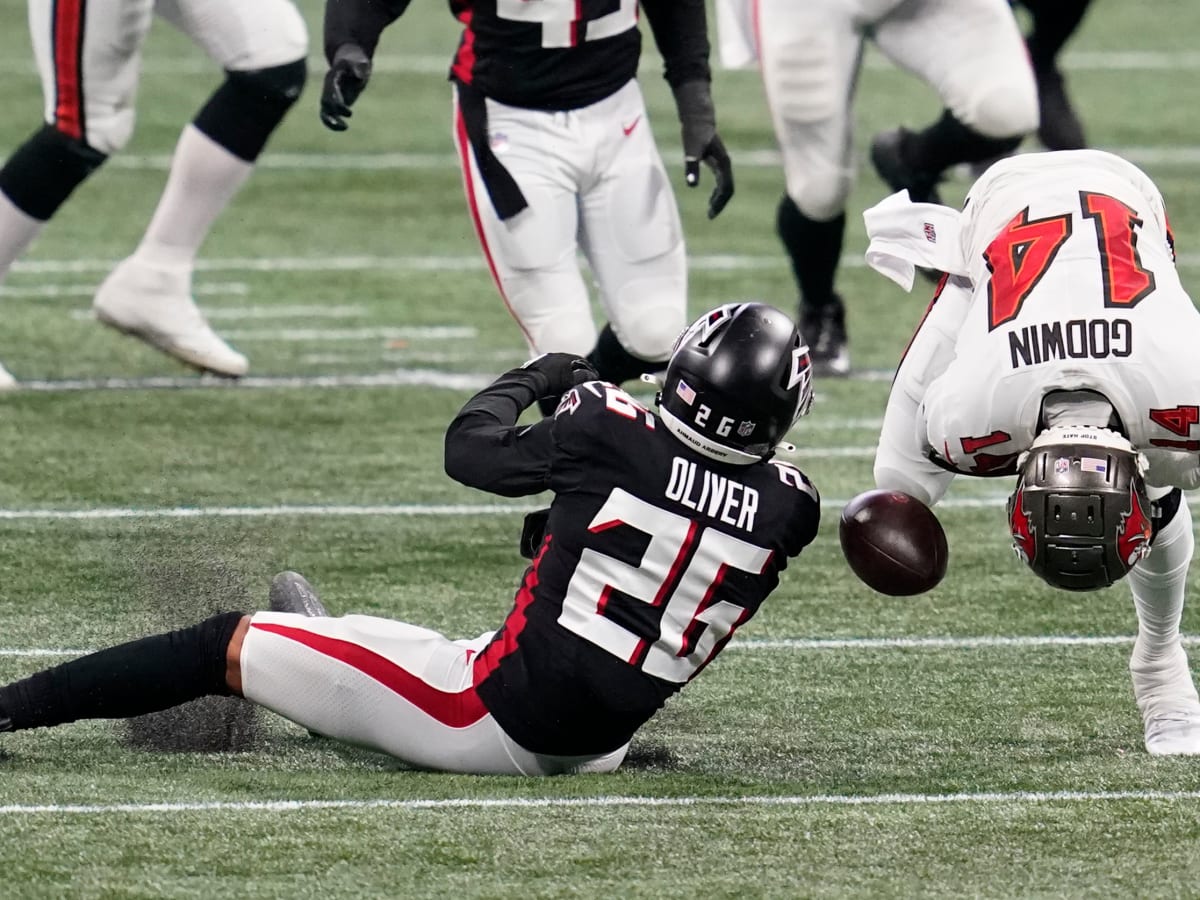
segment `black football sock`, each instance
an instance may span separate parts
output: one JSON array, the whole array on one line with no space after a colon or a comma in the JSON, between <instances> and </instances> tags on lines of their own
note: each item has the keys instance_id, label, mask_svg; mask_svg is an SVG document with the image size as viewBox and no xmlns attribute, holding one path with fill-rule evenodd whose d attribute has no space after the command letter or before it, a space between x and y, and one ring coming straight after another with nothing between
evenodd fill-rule
<instances>
[{"instance_id":1,"label":"black football sock","mask_svg":"<svg viewBox=\"0 0 1200 900\"><path fill-rule=\"evenodd\" d=\"M217 89L194 119L193 124L209 138L242 160L253 163L260 154L270 136L299 97L306 81L306 62L302 59L295 62L271 68L247 72L228 72L226 80Z\"/></svg>"},{"instance_id":2,"label":"black football sock","mask_svg":"<svg viewBox=\"0 0 1200 900\"><path fill-rule=\"evenodd\" d=\"M1032 20L1032 28L1027 40L1031 63L1037 71L1057 68L1056 59L1062 47L1079 26L1092 0L1023 0L1023 5L1029 10Z\"/></svg>"},{"instance_id":3,"label":"black football sock","mask_svg":"<svg viewBox=\"0 0 1200 900\"><path fill-rule=\"evenodd\" d=\"M204 696L231 694L225 682L227 648L244 613L222 613L191 627L138 640L93 653L0 688L0 720L9 720L9 730L49 727L82 719L103 718L125 718L155 712Z\"/></svg>"},{"instance_id":4,"label":"black football sock","mask_svg":"<svg viewBox=\"0 0 1200 900\"><path fill-rule=\"evenodd\" d=\"M959 121L950 111L946 110L938 121L924 130L908 134L901 146L901 151L907 164L917 171L937 175L956 164L977 162L991 159L1008 154L1020 144L1023 134L1007 138L990 138Z\"/></svg>"},{"instance_id":5,"label":"black football sock","mask_svg":"<svg viewBox=\"0 0 1200 900\"><path fill-rule=\"evenodd\" d=\"M648 361L631 354L620 342L610 324L606 324L599 334L595 348L586 356L602 380L618 385L644 374L661 370L666 367L666 361Z\"/></svg>"},{"instance_id":6,"label":"black football sock","mask_svg":"<svg viewBox=\"0 0 1200 900\"><path fill-rule=\"evenodd\" d=\"M94 172L107 158L104 154L46 125L38 130L12 153L0 169L0 189L16 207L30 217L43 222L48 221L74 190Z\"/></svg>"},{"instance_id":7,"label":"black football sock","mask_svg":"<svg viewBox=\"0 0 1200 900\"><path fill-rule=\"evenodd\" d=\"M789 257L799 290L802 305L811 309L824 307L835 301L834 282L842 251L846 220L844 212L831 220L822 222L811 219L803 214L789 196L783 195L777 210L777 232Z\"/></svg>"}]
</instances>

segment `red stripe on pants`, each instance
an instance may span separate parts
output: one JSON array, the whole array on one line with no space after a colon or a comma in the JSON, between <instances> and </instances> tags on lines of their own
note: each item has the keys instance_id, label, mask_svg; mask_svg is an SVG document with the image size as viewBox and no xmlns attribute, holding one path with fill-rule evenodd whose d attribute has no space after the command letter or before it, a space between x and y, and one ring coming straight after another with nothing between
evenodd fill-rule
<instances>
[{"instance_id":1,"label":"red stripe on pants","mask_svg":"<svg viewBox=\"0 0 1200 900\"><path fill-rule=\"evenodd\" d=\"M85 0L57 0L54 7L53 33L56 95L55 122L57 129L67 136L80 140L84 138L81 59L82 55L83 23Z\"/></svg>"}]
</instances>

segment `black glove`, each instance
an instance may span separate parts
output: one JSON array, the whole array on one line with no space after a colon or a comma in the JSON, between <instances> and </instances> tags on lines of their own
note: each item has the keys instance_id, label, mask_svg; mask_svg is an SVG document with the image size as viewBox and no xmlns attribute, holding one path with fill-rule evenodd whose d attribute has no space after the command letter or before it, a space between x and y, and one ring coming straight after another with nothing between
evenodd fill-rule
<instances>
[{"instance_id":1,"label":"black glove","mask_svg":"<svg viewBox=\"0 0 1200 900\"><path fill-rule=\"evenodd\" d=\"M320 101L320 119L327 128L336 131L344 131L349 127L345 119L352 116L351 107L365 88L370 77L372 67L371 60L358 44L348 43L339 46L334 55L330 68L326 74Z\"/></svg>"},{"instance_id":2,"label":"black glove","mask_svg":"<svg viewBox=\"0 0 1200 900\"><path fill-rule=\"evenodd\" d=\"M523 558L531 560L535 557L543 541L551 509L546 508L528 513L524 518L519 547L519 552Z\"/></svg>"},{"instance_id":3,"label":"black glove","mask_svg":"<svg viewBox=\"0 0 1200 900\"><path fill-rule=\"evenodd\" d=\"M555 352L543 354L525 363L522 368L538 376L538 383L535 387L538 399L546 397L557 397L579 384L599 379L598 374L588 360L575 354Z\"/></svg>"},{"instance_id":4,"label":"black glove","mask_svg":"<svg viewBox=\"0 0 1200 900\"><path fill-rule=\"evenodd\" d=\"M722 211L735 192L731 160L716 130L715 114L709 82L694 79L672 87L682 128L682 139L685 161L685 180L689 187L696 187L699 182L699 163L704 162L714 173L716 184L709 200L708 218L713 219Z\"/></svg>"}]
</instances>

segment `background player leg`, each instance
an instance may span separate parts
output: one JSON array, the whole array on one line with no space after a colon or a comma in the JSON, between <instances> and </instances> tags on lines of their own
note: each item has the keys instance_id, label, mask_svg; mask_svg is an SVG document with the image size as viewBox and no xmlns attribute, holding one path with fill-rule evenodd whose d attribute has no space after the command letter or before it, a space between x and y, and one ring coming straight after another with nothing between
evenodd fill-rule
<instances>
[{"instance_id":1,"label":"background player leg","mask_svg":"<svg viewBox=\"0 0 1200 900\"><path fill-rule=\"evenodd\" d=\"M1083 149L1086 145L1084 130L1066 91L1064 80L1058 64L1058 56L1063 46L1078 28L1092 0L1021 0L1021 4L1030 12L1032 26L1026 41L1037 82L1040 112L1038 138L1048 150Z\"/></svg>"},{"instance_id":2,"label":"background player leg","mask_svg":"<svg viewBox=\"0 0 1200 900\"><path fill-rule=\"evenodd\" d=\"M841 255L845 225L844 205L853 183L851 106L862 52L862 36L849 4L836 0L799 4L785 0L763 0L759 5L758 38L762 77L783 162L787 190L777 209L776 228L790 261L799 291L799 326L810 347L815 372L820 375L846 375L850 368L845 307L834 286Z\"/></svg>"},{"instance_id":3,"label":"background player leg","mask_svg":"<svg viewBox=\"0 0 1200 900\"><path fill-rule=\"evenodd\" d=\"M1138 632L1130 662L1135 697L1144 720L1146 749L1153 755L1200 754L1200 705L1179 630L1185 596L1187 576L1194 549L1192 519L1186 498L1180 495L1179 508L1169 522L1160 529L1154 539L1151 553L1131 570L1128 577L1138 620Z\"/></svg>"},{"instance_id":4,"label":"background player leg","mask_svg":"<svg viewBox=\"0 0 1200 900\"><path fill-rule=\"evenodd\" d=\"M879 175L895 191L907 189L914 201L940 202L936 186L946 170L955 164L976 162L1007 154L1038 124L1037 92L1026 49L1010 9L1004 0L910 0L878 24L874 36L881 50L898 65L918 75L935 89L947 107L939 120L916 133L903 127L877 136L871 144L871 160Z\"/></svg>"},{"instance_id":5,"label":"background player leg","mask_svg":"<svg viewBox=\"0 0 1200 900\"><path fill-rule=\"evenodd\" d=\"M580 197L580 243L592 269L609 321L588 358L603 380L619 384L645 373L664 369L675 342L687 324L687 269L682 227L674 194L651 131L639 86L631 81L611 97L579 113L585 141L595 146L600 176ZM627 134L624 126L635 123Z\"/></svg>"},{"instance_id":6,"label":"background player leg","mask_svg":"<svg viewBox=\"0 0 1200 900\"><path fill-rule=\"evenodd\" d=\"M94 307L99 320L134 335L195 367L231 377L245 374L248 361L213 333L191 299L191 279L196 255L215 221L248 178L267 141L301 93L305 80L306 30L302 19L288 0L248 5L227 1L201 3L196 0L175 0L158 4L161 14L199 43L227 71L226 78L184 130L175 150L167 185L139 247L109 275L95 296Z\"/></svg>"}]
</instances>

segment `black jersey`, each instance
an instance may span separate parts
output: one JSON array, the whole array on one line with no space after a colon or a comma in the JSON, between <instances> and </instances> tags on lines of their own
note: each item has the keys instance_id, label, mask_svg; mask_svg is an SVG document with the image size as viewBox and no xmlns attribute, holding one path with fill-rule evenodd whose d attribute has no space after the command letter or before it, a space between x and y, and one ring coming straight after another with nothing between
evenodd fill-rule
<instances>
[{"instance_id":1,"label":"black jersey","mask_svg":"<svg viewBox=\"0 0 1200 900\"><path fill-rule=\"evenodd\" d=\"M637 74L641 45L637 0L449 0L450 10L465 27L451 66L450 78L507 105L542 110L568 110L587 106L611 95ZM705 0L642 0L642 5L664 60L664 77L674 86L690 80L710 80ZM325 45L328 60L345 43L359 44L372 56L382 30L406 10L411 0L326 0Z\"/></svg>"},{"instance_id":2,"label":"black jersey","mask_svg":"<svg viewBox=\"0 0 1200 900\"><path fill-rule=\"evenodd\" d=\"M507 495L531 494L548 488L555 492L544 539L518 590L513 610L474 664L474 685L490 712L512 738L531 751L559 755L601 754L618 748L677 691L707 665L777 585L780 571L816 536L820 507L816 489L798 469L781 461L742 466L717 463L693 452L668 431L656 415L613 386L594 381L568 392L554 417L523 429L514 427L520 402L533 403L531 388L519 386L522 371L508 374L466 406L447 434L447 468L458 479Z\"/></svg>"}]
</instances>

